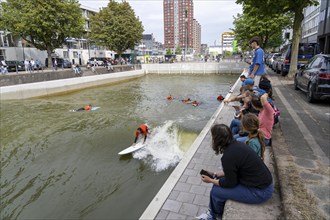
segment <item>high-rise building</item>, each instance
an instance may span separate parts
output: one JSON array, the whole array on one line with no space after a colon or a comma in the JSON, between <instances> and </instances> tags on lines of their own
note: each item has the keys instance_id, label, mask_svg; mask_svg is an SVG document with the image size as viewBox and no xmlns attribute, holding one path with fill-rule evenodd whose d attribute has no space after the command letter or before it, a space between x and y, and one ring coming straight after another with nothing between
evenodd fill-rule
<instances>
[{"instance_id":1,"label":"high-rise building","mask_svg":"<svg viewBox=\"0 0 330 220\"><path fill-rule=\"evenodd\" d=\"M174 52L177 47L179 47L185 51L186 48L190 52L193 47L193 0L163 0L164 22L164 43L165 49L170 49Z\"/></svg>"},{"instance_id":2,"label":"high-rise building","mask_svg":"<svg viewBox=\"0 0 330 220\"><path fill-rule=\"evenodd\" d=\"M194 52L196 55L201 54L201 26L195 18L193 21L193 48Z\"/></svg>"}]
</instances>

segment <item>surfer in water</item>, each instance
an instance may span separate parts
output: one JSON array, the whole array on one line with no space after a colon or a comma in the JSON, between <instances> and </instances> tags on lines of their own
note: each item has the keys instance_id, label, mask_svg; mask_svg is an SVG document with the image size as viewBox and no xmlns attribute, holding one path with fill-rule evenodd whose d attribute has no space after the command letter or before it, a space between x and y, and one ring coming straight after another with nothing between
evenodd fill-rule
<instances>
[{"instance_id":1,"label":"surfer in water","mask_svg":"<svg viewBox=\"0 0 330 220\"><path fill-rule=\"evenodd\" d=\"M90 111L92 109L92 105L90 104L86 106L78 109L75 111L84 111L85 110L86 111Z\"/></svg>"},{"instance_id":2,"label":"surfer in water","mask_svg":"<svg viewBox=\"0 0 330 220\"><path fill-rule=\"evenodd\" d=\"M194 107L198 106L200 104L196 101L193 101L192 104Z\"/></svg>"},{"instance_id":3,"label":"surfer in water","mask_svg":"<svg viewBox=\"0 0 330 220\"><path fill-rule=\"evenodd\" d=\"M137 128L135 137L134 144L136 143L140 135L143 135L144 137L144 139L143 144L144 144L147 138L147 134L151 134L151 132L147 124L143 124L141 125Z\"/></svg>"},{"instance_id":4,"label":"surfer in water","mask_svg":"<svg viewBox=\"0 0 330 220\"><path fill-rule=\"evenodd\" d=\"M191 99L189 98L185 99L181 101L185 103L190 103L191 101Z\"/></svg>"}]
</instances>

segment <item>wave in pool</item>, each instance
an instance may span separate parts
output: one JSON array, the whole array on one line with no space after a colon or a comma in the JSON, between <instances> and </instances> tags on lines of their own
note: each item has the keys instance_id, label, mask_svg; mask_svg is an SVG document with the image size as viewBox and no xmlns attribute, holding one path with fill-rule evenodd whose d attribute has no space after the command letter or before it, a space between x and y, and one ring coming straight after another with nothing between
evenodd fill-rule
<instances>
[{"instance_id":1,"label":"wave in pool","mask_svg":"<svg viewBox=\"0 0 330 220\"><path fill-rule=\"evenodd\" d=\"M188 144L184 143L183 145L181 138L183 137L179 133L179 129L175 126L174 121L166 121L163 126L156 127L152 130L152 134L148 138L146 142L146 147L132 154L134 158L142 160L151 166L152 169L158 172L168 169L169 167L173 167L183 158L184 150L179 146Z\"/></svg>"}]
</instances>

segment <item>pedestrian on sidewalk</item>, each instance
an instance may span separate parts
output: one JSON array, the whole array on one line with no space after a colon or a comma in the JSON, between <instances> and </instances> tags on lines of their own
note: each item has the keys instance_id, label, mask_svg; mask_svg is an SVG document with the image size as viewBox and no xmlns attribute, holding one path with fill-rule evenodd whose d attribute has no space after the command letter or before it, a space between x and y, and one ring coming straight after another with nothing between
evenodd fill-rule
<instances>
[{"instance_id":1,"label":"pedestrian on sidewalk","mask_svg":"<svg viewBox=\"0 0 330 220\"><path fill-rule=\"evenodd\" d=\"M28 59L25 59L24 63L25 71L26 73L30 72L30 63Z\"/></svg>"},{"instance_id":2,"label":"pedestrian on sidewalk","mask_svg":"<svg viewBox=\"0 0 330 220\"><path fill-rule=\"evenodd\" d=\"M257 204L265 202L272 197L273 190L272 176L268 168L257 154L249 147L245 144L234 140L229 127L223 124L218 124L211 127L212 141L212 148L216 155L223 154L221 160L223 170L219 172L215 173L207 171L209 175L201 175L201 180L206 183L212 183L213 185L210 195L209 211L196 218L203 219L212 219L222 218L225 204L228 199L240 202L251 204Z\"/></svg>"}]
</instances>

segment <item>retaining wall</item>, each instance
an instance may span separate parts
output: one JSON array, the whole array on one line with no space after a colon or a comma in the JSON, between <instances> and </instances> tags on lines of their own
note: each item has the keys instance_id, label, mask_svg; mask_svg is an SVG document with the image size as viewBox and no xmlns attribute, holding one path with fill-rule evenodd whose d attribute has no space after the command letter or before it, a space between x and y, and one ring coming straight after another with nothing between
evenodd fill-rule
<instances>
[{"instance_id":1,"label":"retaining wall","mask_svg":"<svg viewBox=\"0 0 330 220\"><path fill-rule=\"evenodd\" d=\"M14 85L30 83L50 81L55 80L72 78L76 78L76 77L72 68L66 69L58 68L56 71L51 69L47 69L43 70L35 71L33 73L17 72L11 72L5 75L0 75L0 87ZM85 67L81 67L84 72L83 75L86 76L102 74L107 74L111 73L128 71L141 69L141 65L117 65L112 67L112 69L109 73L105 67L95 67L96 71L93 73L91 69L87 70Z\"/></svg>"},{"instance_id":2,"label":"retaining wall","mask_svg":"<svg viewBox=\"0 0 330 220\"><path fill-rule=\"evenodd\" d=\"M246 68L249 66L245 62L241 62L234 60L227 60L229 61L224 61L217 63L207 63L203 62L189 63L182 63L160 64L143 64L141 69L144 69L146 73L169 74L199 74L222 73L231 73L240 74L244 68Z\"/></svg>"},{"instance_id":3,"label":"retaining wall","mask_svg":"<svg viewBox=\"0 0 330 220\"><path fill-rule=\"evenodd\" d=\"M23 84L10 86L0 87L1 100L16 99L23 99L35 97L46 96L56 94L71 92L76 90L80 90L86 88L91 87L118 82L126 80L140 77L145 75L143 70L133 70L135 71L130 71L114 73L111 74L97 75L85 77L80 77L72 79L64 79L42 82Z\"/></svg>"}]
</instances>

